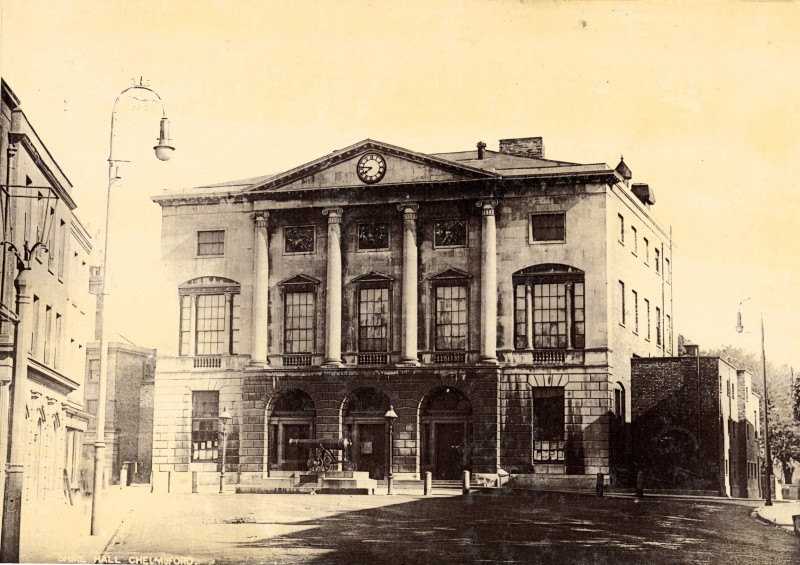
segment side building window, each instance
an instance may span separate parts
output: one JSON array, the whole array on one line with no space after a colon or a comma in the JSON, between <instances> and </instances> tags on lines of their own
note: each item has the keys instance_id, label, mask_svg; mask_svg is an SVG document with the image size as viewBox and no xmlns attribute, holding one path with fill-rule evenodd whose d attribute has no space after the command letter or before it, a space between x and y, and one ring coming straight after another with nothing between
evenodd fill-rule
<instances>
[{"instance_id":1,"label":"side building window","mask_svg":"<svg viewBox=\"0 0 800 565\"><path fill-rule=\"evenodd\" d=\"M564 462L565 458L565 396L563 387L534 387L532 393L533 463Z\"/></svg>"},{"instance_id":2,"label":"side building window","mask_svg":"<svg viewBox=\"0 0 800 565\"><path fill-rule=\"evenodd\" d=\"M183 356L191 355L202 356L225 355L234 355L239 353L240 318L240 286L237 282L220 277L201 277L187 282L179 287L180 313L179 338L179 354Z\"/></svg>"},{"instance_id":3,"label":"side building window","mask_svg":"<svg viewBox=\"0 0 800 565\"><path fill-rule=\"evenodd\" d=\"M564 242L566 239L566 213L558 213L536 214L531 215L530 228L530 240L532 243L539 242Z\"/></svg>"},{"instance_id":4,"label":"side building window","mask_svg":"<svg viewBox=\"0 0 800 565\"><path fill-rule=\"evenodd\" d=\"M529 267L513 274L515 313L515 349L565 349L585 347L584 292L584 272L566 265L552 264L545 264Z\"/></svg>"},{"instance_id":5,"label":"side building window","mask_svg":"<svg viewBox=\"0 0 800 565\"><path fill-rule=\"evenodd\" d=\"M661 315L661 311L659 307L655 307L656 325L656 341L657 345L661 345L662 336Z\"/></svg>"},{"instance_id":6,"label":"side building window","mask_svg":"<svg viewBox=\"0 0 800 565\"><path fill-rule=\"evenodd\" d=\"M197 256L219 256L224 254L225 230L207 230L205 231L198 231L198 237Z\"/></svg>"},{"instance_id":7,"label":"side building window","mask_svg":"<svg viewBox=\"0 0 800 565\"><path fill-rule=\"evenodd\" d=\"M191 434L192 444L192 461L216 461L219 455L218 445L219 441L219 391L192 391L192 430Z\"/></svg>"}]
</instances>

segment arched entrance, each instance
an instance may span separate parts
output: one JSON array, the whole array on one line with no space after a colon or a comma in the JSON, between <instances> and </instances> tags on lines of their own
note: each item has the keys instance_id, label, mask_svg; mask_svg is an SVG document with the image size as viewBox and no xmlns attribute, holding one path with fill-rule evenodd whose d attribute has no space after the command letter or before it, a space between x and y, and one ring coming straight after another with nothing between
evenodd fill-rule
<instances>
[{"instance_id":1,"label":"arched entrance","mask_svg":"<svg viewBox=\"0 0 800 565\"><path fill-rule=\"evenodd\" d=\"M440 387L431 391L422 402L420 419L421 455L421 471L431 471L435 479L458 479L463 471L471 469L472 417L471 403L461 391L452 387Z\"/></svg>"},{"instance_id":2,"label":"arched entrance","mask_svg":"<svg viewBox=\"0 0 800 565\"><path fill-rule=\"evenodd\" d=\"M268 453L269 455L268 464L271 469L284 470L307 470L308 449L289 445L289 439L309 439L315 437L315 424L316 412L314 402L307 393L298 389L288 389L281 392L274 401L269 421Z\"/></svg>"},{"instance_id":3,"label":"arched entrance","mask_svg":"<svg viewBox=\"0 0 800 565\"><path fill-rule=\"evenodd\" d=\"M353 441L352 456L357 470L369 472L370 479L382 479L386 477L388 456L387 445L387 426L384 416L390 406L389 398L380 390L373 388L360 388L349 395L345 402L343 413L344 435Z\"/></svg>"}]
</instances>

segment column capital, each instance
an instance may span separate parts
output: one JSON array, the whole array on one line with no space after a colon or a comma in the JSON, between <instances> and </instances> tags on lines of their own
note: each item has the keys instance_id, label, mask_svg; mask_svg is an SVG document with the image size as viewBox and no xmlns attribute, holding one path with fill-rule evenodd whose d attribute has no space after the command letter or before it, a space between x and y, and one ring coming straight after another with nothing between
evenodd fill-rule
<instances>
[{"instance_id":1,"label":"column capital","mask_svg":"<svg viewBox=\"0 0 800 565\"><path fill-rule=\"evenodd\" d=\"M490 216L494 215L496 206L498 205L498 201L494 199L487 200L481 200L476 202L476 207L481 208L484 216Z\"/></svg>"},{"instance_id":2,"label":"column capital","mask_svg":"<svg viewBox=\"0 0 800 565\"><path fill-rule=\"evenodd\" d=\"M343 214L343 208L339 207L334 207L332 208L326 208L322 210L322 214L328 216L328 224L337 224L341 223L341 218Z\"/></svg>"},{"instance_id":3,"label":"column capital","mask_svg":"<svg viewBox=\"0 0 800 565\"><path fill-rule=\"evenodd\" d=\"M266 228L268 223L269 215L269 211L264 210L264 211L255 212L250 215L251 220L252 220L257 228Z\"/></svg>"},{"instance_id":4,"label":"column capital","mask_svg":"<svg viewBox=\"0 0 800 565\"><path fill-rule=\"evenodd\" d=\"M417 220L417 212L420 206L416 203L402 203L397 205L398 210L404 213L404 220Z\"/></svg>"}]
</instances>

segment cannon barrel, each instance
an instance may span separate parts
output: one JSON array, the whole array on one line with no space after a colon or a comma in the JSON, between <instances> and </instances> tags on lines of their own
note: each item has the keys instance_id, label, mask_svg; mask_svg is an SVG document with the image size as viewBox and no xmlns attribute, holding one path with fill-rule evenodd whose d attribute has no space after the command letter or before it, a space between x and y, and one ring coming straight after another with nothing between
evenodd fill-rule
<instances>
[{"instance_id":1,"label":"cannon barrel","mask_svg":"<svg viewBox=\"0 0 800 565\"><path fill-rule=\"evenodd\" d=\"M297 447L317 448L321 447L326 449L333 450L345 451L349 449L352 443L348 438L341 437L334 439L297 439L293 438L289 439L289 445L299 446Z\"/></svg>"}]
</instances>

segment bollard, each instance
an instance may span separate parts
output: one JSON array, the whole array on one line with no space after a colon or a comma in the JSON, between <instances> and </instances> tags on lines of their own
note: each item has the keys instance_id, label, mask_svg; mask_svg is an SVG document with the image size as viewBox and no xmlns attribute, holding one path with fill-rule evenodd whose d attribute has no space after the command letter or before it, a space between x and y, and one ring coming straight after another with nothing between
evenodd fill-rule
<instances>
[{"instance_id":1,"label":"bollard","mask_svg":"<svg viewBox=\"0 0 800 565\"><path fill-rule=\"evenodd\" d=\"M597 472L596 493L596 497L603 497L604 483L604 474L601 472Z\"/></svg>"},{"instance_id":2,"label":"bollard","mask_svg":"<svg viewBox=\"0 0 800 565\"><path fill-rule=\"evenodd\" d=\"M123 465L123 466L120 472L120 489L124 488L127 484L128 471L127 466Z\"/></svg>"},{"instance_id":3,"label":"bollard","mask_svg":"<svg viewBox=\"0 0 800 565\"><path fill-rule=\"evenodd\" d=\"M637 472L636 489L636 498L644 498L644 473L641 471Z\"/></svg>"},{"instance_id":4,"label":"bollard","mask_svg":"<svg viewBox=\"0 0 800 565\"><path fill-rule=\"evenodd\" d=\"M426 496L431 495L432 489L432 473L428 470L424 475L424 495Z\"/></svg>"},{"instance_id":5,"label":"bollard","mask_svg":"<svg viewBox=\"0 0 800 565\"><path fill-rule=\"evenodd\" d=\"M198 493L198 472L196 471L192 471L192 476L191 474L192 482L192 487L191 491L194 495L194 493Z\"/></svg>"},{"instance_id":6,"label":"bollard","mask_svg":"<svg viewBox=\"0 0 800 565\"><path fill-rule=\"evenodd\" d=\"M470 473L468 470L464 470L462 480L462 495L470 495Z\"/></svg>"}]
</instances>

